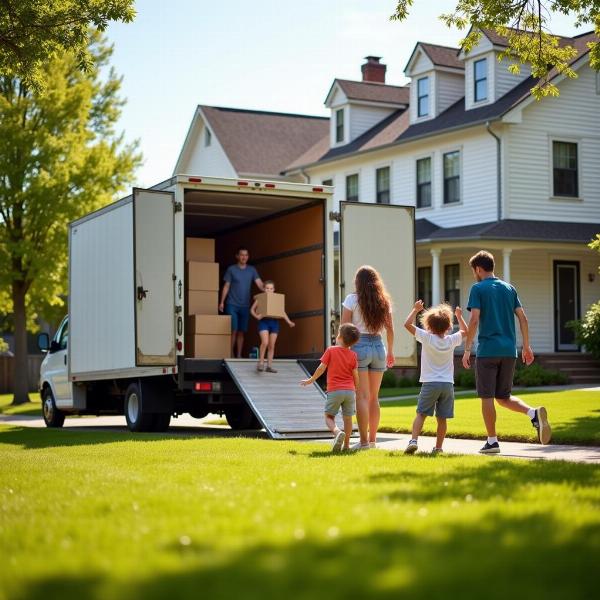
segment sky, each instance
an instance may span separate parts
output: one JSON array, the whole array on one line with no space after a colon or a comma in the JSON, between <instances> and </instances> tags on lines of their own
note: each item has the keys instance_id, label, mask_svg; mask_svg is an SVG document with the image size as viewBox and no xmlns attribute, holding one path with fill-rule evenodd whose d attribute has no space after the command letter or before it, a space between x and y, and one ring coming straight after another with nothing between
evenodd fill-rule
<instances>
[{"instance_id":1,"label":"sky","mask_svg":"<svg viewBox=\"0 0 600 600\"><path fill-rule=\"evenodd\" d=\"M221 0L136 0L136 20L131 24L113 23L106 34L115 47L111 64L123 79L121 94L127 101L118 126L127 141L138 140L145 162L137 171L135 186L146 187L170 177L197 104L329 116L323 102L334 78L361 80L360 67L367 55L381 56L387 67L386 83L397 85L408 83L402 72L417 41L456 46L465 32L447 28L437 17L454 9L457 0L416 0L408 20L402 23L389 21L396 5L393 0ZM561 16L552 20L552 32L564 35L577 35L572 18Z\"/></svg>"}]
</instances>

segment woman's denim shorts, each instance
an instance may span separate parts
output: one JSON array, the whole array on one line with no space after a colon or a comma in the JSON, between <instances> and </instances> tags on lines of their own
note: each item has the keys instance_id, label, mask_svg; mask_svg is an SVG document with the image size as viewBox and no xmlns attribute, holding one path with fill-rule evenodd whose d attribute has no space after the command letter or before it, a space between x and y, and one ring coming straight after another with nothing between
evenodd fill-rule
<instances>
[{"instance_id":1,"label":"woman's denim shorts","mask_svg":"<svg viewBox=\"0 0 600 600\"><path fill-rule=\"evenodd\" d=\"M359 341L351 349L357 354L359 371L375 371L384 372L386 369L386 350L380 335L361 334Z\"/></svg>"}]
</instances>

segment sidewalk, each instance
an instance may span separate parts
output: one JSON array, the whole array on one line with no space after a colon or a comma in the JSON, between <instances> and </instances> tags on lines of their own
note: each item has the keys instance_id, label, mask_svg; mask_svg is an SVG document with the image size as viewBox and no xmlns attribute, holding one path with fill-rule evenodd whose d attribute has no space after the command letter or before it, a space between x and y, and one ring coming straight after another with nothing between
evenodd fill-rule
<instances>
[{"instance_id":1,"label":"sidewalk","mask_svg":"<svg viewBox=\"0 0 600 600\"><path fill-rule=\"evenodd\" d=\"M563 460L573 462L600 464L600 447L588 446L548 445L500 441L501 454L484 456L478 453L483 444L483 440L446 438L444 445L445 454L479 455L483 460L492 460L497 456L526 459ZM187 415L172 420L170 429L165 435L181 434L188 435L216 435L264 437L264 432L234 432L224 425L208 425ZM77 431L118 431L127 432L124 416L102 416L95 417L67 418L63 429ZM410 439L410 434L380 433L377 438L377 450L382 451L404 451ZM17 415L0 415L0 424L37 428L46 428L43 419L35 416ZM435 436L419 436L419 453L429 453L434 446ZM317 440L306 440L311 442L318 441L331 445L331 438Z\"/></svg>"}]
</instances>

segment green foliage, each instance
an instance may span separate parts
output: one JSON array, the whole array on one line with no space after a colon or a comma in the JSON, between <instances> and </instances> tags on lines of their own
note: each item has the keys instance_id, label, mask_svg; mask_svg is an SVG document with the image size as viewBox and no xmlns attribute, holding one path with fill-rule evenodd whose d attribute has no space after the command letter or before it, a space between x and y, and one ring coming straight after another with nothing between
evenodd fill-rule
<instances>
[{"instance_id":1,"label":"green foliage","mask_svg":"<svg viewBox=\"0 0 600 600\"><path fill-rule=\"evenodd\" d=\"M382 388L390 388L397 387L398 383L398 380L393 370L390 369L384 372L381 385Z\"/></svg>"},{"instance_id":2,"label":"green foliage","mask_svg":"<svg viewBox=\"0 0 600 600\"><path fill-rule=\"evenodd\" d=\"M475 389L475 373L473 369L467 370L461 370L455 373L455 384L456 386L468 389Z\"/></svg>"},{"instance_id":3,"label":"green foliage","mask_svg":"<svg viewBox=\"0 0 600 600\"><path fill-rule=\"evenodd\" d=\"M89 49L91 40L90 26L103 32L111 21L131 22L135 17L134 0L6 0L0 3L0 76L21 79L28 87L42 90L48 82L46 76L45 67L49 59L55 59L67 52L72 53L78 68L87 71L93 69L94 55Z\"/></svg>"},{"instance_id":4,"label":"green foliage","mask_svg":"<svg viewBox=\"0 0 600 600\"><path fill-rule=\"evenodd\" d=\"M0 354L1 354L7 351L9 347L7 342L1 337L0 338Z\"/></svg>"},{"instance_id":5,"label":"green foliage","mask_svg":"<svg viewBox=\"0 0 600 600\"><path fill-rule=\"evenodd\" d=\"M417 386L419 385L418 377L417 376L413 377L408 377L404 376L399 378L397 383L398 387L403 388L407 388Z\"/></svg>"},{"instance_id":6,"label":"green foliage","mask_svg":"<svg viewBox=\"0 0 600 600\"><path fill-rule=\"evenodd\" d=\"M490 29L507 38L508 47L498 55L499 60L508 59L510 63L508 68L512 73L519 72L521 64L530 64L532 74L539 81L531 90L534 97L539 100L545 96L558 96L558 88L550 80L552 71L574 79L577 75L569 65L577 55L577 51L573 46L560 44L557 37L548 32L547 25L552 13L572 14L577 26L594 25L596 34L600 37L600 0L583 1L577 0L458 0L453 13L439 15L440 19L449 27L454 26L461 30L471 27L466 36L460 43L465 53L471 51L479 41L482 29ZM390 19L401 21L406 20L414 0L397 0L396 10ZM596 41L588 43L591 67L600 71L600 44Z\"/></svg>"},{"instance_id":7,"label":"green foliage","mask_svg":"<svg viewBox=\"0 0 600 600\"><path fill-rule=\"evenodd\" d=\"M586 350L590 352L595 358L600 359L600 301L591 305L582 320L571 321L566 325L573 329L575 334L575 342L579 345L585 346Z\"/></svg>"},{"instance_id":8,"label":"green foliage","mask_svg":"<svg viewBox=\"0 0 600 600\"><path fill-rule=\"evenodd\" d=\"M536 362L529 366L518 363L515 373L514 380L514 384L527 387L553 385L563 385L568 383L568 377L564 374L558 371L546 369Z\"/></svg>"},{"instance_id":9,"label":"green foliage","mask_svg":"<svg viewBox=\"0 0 600 600\"><path fill-rule=\"evenodd\" d=\"M37 314L54 321L64 310L67 264L67 223L110 202L116 193L132 180L134 170L141 160L135 145L126 146L114 129L124 101L118 96L121 81L111 69L103 81L99 71L107 66L112 50L96 32L88 51L93 59L93 65L86 73L80 70L78 57L72 53L51 60L45 65L46 87L44 94L33 91L22 80L0 76L0 291L0 313L13 313L12 297L8 291L17 282L27 294L26 301L28 325L32 330Z\"/></svg>"}]
</instances>

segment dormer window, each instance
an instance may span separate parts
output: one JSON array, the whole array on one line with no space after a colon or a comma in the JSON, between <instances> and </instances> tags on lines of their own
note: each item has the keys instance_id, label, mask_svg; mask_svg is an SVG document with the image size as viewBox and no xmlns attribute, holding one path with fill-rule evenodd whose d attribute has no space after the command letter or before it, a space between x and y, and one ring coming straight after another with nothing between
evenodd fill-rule
<instances>
[{"instance_id":1,"label":"dormer window","mask_svg":"<svg viewBox=\"0 0 600 600\"><path fill-rule=\"evenodd\" d=\"M429 114L429 77L425 77L417 80L417 95L418 113L418 117L423 117Z\"/></svg>"},{"instance_id":2,"label":"dormer window","mask_svg":"<svg viewBox=\"0 0 600 600\"><path fill-rule=\"evenodd\" d=\"M340 143L344 141L344 108L337 110L335 114L336 116L336 143Z\"/></svg>"},{"instance_id":3,"label":"dormer window","mask_svg":"<svg viewBox=\"0 0 600 600\"><path fill-rule=\"evenodd\" d=\"M487 86L487 59L476 60L473 65L474 73L474 102L479 102L487 99L488 95Z\"/></svg>"}]
</instances>

